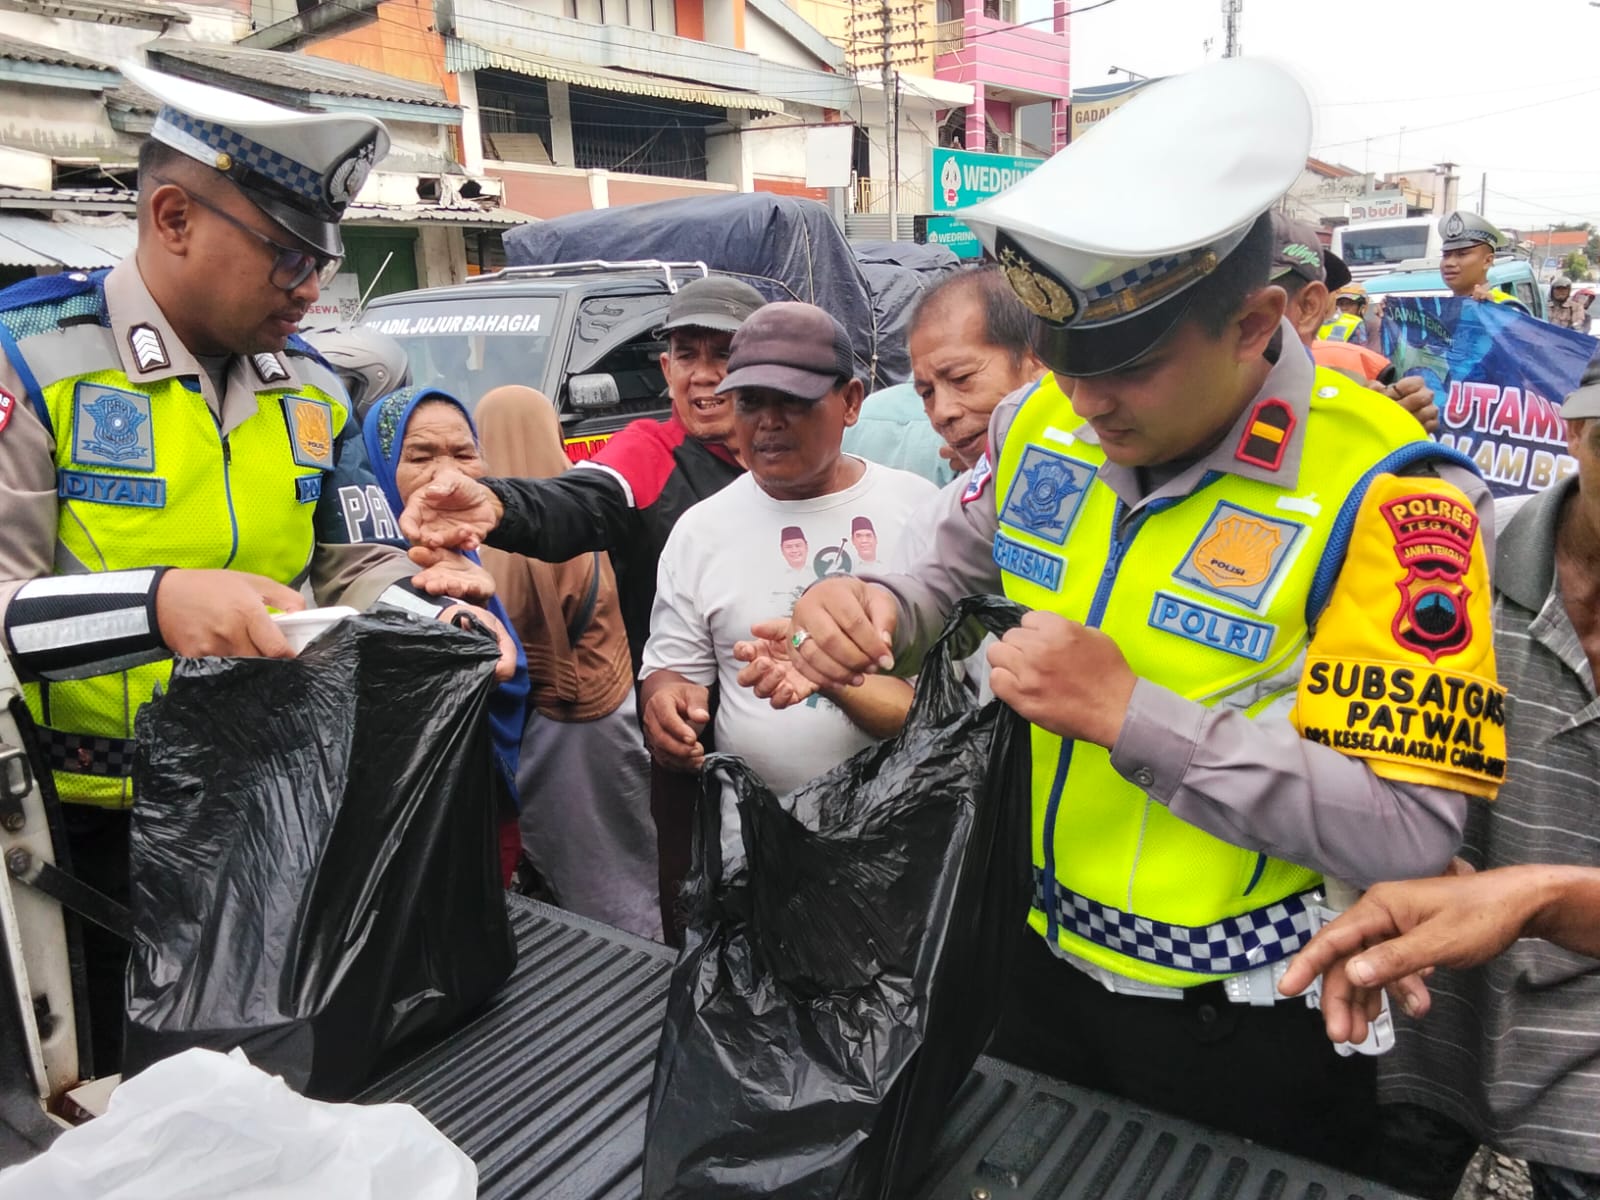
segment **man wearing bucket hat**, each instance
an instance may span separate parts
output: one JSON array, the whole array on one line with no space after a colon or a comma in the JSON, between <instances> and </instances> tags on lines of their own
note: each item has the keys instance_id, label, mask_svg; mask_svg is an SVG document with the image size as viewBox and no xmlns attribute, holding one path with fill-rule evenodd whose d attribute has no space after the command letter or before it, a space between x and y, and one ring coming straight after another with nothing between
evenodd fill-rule
<instances>
[{"instance_id":1,"label":"man wearing bucket hat","mask_svg":"<svg viewBox=\"0 0 1600 1200\"><path fill-rule=\"evenodd\" d=\"M1033 723L1033 938L1015 966L993 1053L1356 1171L1371 1167L1375 1125L1371 1058L1336 1054L1303 1001L1276 1003L1275 979L1320 920L1325 876L1357 884L1439 872L1459 843L1469 795L1493 796L1505 768L1503 708L1490 641L1486 547L1490 495L1465 460L1423 438L1414 419L1335 372L1317 369L1285 316L1284 290L1270 283L1273 240L1268 211L1304 169L1311 107L1296 81L1267 63L1236 58L1154 85L1012 189L964 213L1038 321L1036 347L1052 374L995 410L987 452L943 514L929 552L904 575L818 582L793 611L795 655L808 677L831 685L879 670L914 671L957 598L1000 590L1034 610L990 652L993 692Z\"/></svg>"},{"instance_id":2,"label":"man wearing bucket hat","mask_svg":"<svg viewBox=\"0 0 1600 1200\"><path fill-rule=\"evenodd\" d=\"M486 595L487 576L457 559L420 574L398 544L398 527L372 477L338 377L297 337L298 324L340 262L340 217L389 143L383 125L368 117L296 112L130 64L125 75L161 104L139 162L138 242L135 254L110 271L41 277L0 292L0 618L61 798L76 871L113 895L125 890L135 716L168 675L170 656L293 654L268 611L304 608L298 586L308 581L319 602L364 608L383 602L431 616L455 613L458 602L433 600L427 589ZM114 1070L121 1020L120 970L127 947L91 928L86 935L98 1069ZM502 668L509 677L516 651L502 632Z\"/></svg>"}]
</instances>

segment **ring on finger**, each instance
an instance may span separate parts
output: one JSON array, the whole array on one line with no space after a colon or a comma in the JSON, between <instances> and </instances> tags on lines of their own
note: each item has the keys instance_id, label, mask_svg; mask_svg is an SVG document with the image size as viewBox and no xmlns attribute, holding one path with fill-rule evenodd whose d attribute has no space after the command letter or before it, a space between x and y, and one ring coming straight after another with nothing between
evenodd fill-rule
<instances>
[{"instance_id":1,"label":"ring on finger","mask_svg":"<svg viewBox=\"0 0 1600 1200\"><path fill-rule=\"evenodd\" d=\"M812 635L806 629L795 629L790 640L791 648L798 651Z\"/></svg>"}]
</instances>

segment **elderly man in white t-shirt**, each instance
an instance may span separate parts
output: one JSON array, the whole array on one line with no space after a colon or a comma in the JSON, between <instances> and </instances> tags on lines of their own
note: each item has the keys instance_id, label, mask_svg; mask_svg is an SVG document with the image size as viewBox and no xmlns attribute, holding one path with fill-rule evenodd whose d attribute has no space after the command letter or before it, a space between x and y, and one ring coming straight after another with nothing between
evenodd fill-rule
<instances>
[{"instance_id":1,"label":"elderly man in white t-shirt","mask_svg":"<svg viewBox=\"0 0 1600 1200\"><path fill-rule=\"evenodd\" d=\"M842 326L821 307L779 302L756 311L734 337L727 376L718 390L735 396L735 437L748 474L685 512L668 539L659 564L657 594L641 671L645 737L658 763L672 770L697 771L705 758L699 735L709 721L709 686L721 683L715 734L717 750L739 754L781 795L903 726L913 692L906 682L874 675L853 686L817 690L784 665L778 646L794 601L807 584L825 576L859 572L863 555L855 535L864 528L875 532L874 566L895 566L911 514L937 490L917 475L865 462L841 451L842 432L857 419L864 387L854 376L849 340ZM786 707L775 708L768 700L778 689L786 689ZM753 626L770 640L765 647L751 642Z\"/></svg>"}]
</instances>

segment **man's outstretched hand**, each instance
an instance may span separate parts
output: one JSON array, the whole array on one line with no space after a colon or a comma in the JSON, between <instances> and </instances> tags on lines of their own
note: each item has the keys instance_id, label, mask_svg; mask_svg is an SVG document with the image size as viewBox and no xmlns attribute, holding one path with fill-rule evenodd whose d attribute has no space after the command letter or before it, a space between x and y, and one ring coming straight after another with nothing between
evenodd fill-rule
<instances>
[{"instance_id":1,"label":"man's outstretched hand","mask_svg":"<svg viewBox=\"0 0 1600 1200\"><path fill-rule=\"evenodd\" d=\"M504 517L503 506L495 493L481 482L457 470L446 470L412 494L400 518L401 532L414 545L439 549L474 550Z\"/></svg>"}]
</instances>

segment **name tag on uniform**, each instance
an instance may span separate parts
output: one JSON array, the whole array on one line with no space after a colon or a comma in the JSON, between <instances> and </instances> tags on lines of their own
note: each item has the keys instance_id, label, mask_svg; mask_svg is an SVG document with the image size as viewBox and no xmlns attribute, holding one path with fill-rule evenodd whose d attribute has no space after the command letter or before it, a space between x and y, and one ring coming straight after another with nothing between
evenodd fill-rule
<instances>
[{"instance_id":1,"label":"name tag on uniform","mask_svg":"<svg viewBox=\"0 0 1600 1200\"><path fill-rule=\"evenodd\" d=\"M993 545L993 560L1003 570L1052 591L1058 590L1062 579L1065 563L1061 557L1029 547L1008 537L1002 533L997 533Z\"/></svg>"},{"instance_id":2,"label":"name tag on uniform","mask_svg":"<svg viewBox=\"0 0 1600 1200\"><path fill-rule=\"evenodd\" d=\"M334 467L333 453L334 435L331 405L324 401L290 395L281 398L289 435L293 460L299 466L330 470Z\"/></svg>"},{"instance_id":3,"label":"name tag on uniform","mask_svg":"<svg viewBox=\"0 0 1600 1200\"><path fill-rule=\"evenodd\" d=\"M58 474L58 495L61 499L133 507L160 508L165 506L166 492L166 480L161 478L124 476L82 471L60 470Z\"/></svg>"},{"instance_id":4,"label":"name tag on uniform","mask_svg":"<svg viewBox=\"0 0 1600 1200\"><path fill-rule=\"evenodd\" d=\"M142 393L81 381L75 388L72 459L75 463L147 472L155 469L150 397Z\"/></svg>"},{"instance_id":5,"label":"name tag on uniform","mask_svg":"<svg viewBox=\"0 0 1600 1200\"><path fill-rule=\"evenodd\" d=\"M1264 661L1270 650L1276 629L1274 625L1237 616L1163 592L1156 592L1148 622L1150 626L1217 650L1258 662Z\"/></svg>"}]
</instances>

